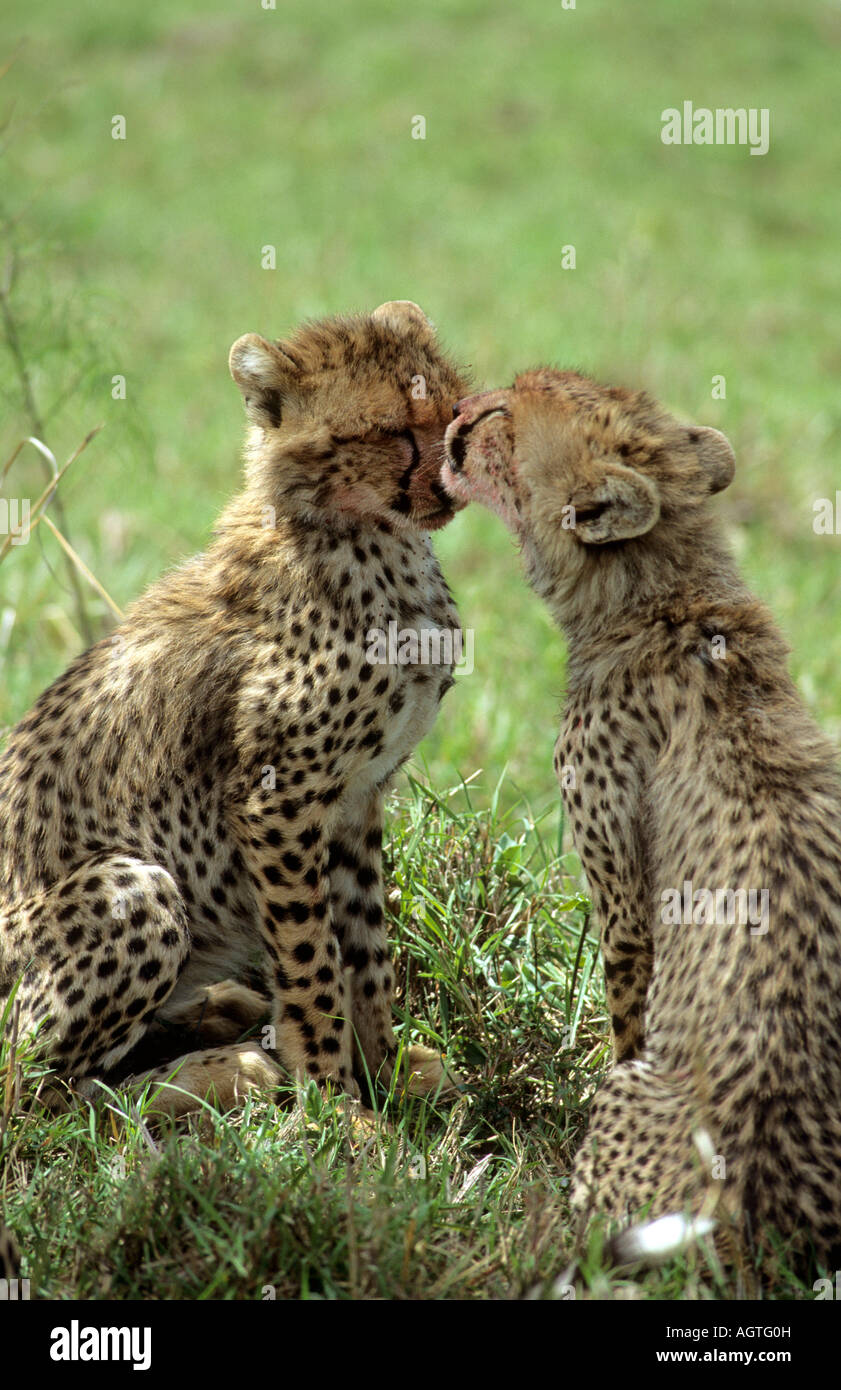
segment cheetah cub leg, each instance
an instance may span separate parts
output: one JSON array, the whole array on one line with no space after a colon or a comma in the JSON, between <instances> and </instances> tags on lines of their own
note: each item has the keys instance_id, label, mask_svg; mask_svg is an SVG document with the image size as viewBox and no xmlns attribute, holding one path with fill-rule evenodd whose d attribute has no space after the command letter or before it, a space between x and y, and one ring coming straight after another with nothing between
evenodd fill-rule
<instances>
[{"instance_id":1,"label":"cheetah cub leg","mask_svg":"<svg viewBox=\"0 0 841 1390\"><path fill-rule=\"evenodd\" d=\"M644 1013L653 960L647 926L635 920L633 906L622 902L622 896L617 890L601 892L591 889L593 902L600 920L605 923L601 938L607 1002L610 1013L614 1063L629 1061L641 1056L644 1045ZM619 919L615 926L610 923L614 916Z\"/></svg>"},{"instance_id":2,"label":"cheetah cub leg","mask_svg":"<svg viewBox=\"0 0 841 1390\"><path fill-rule=\"evenodd\" d=\"M161 1002L171 993L190 952L186 909L172 876L161 867L119 854L94 856L59 883L0 916L0 937L3 949L0 995L24 972L18 994L21 1032L37 1029L40 1042L60 1075L77 1077L112 1067L142 1038Z\"/></svg>"},{"instance_id":3,"label":"cheetah cub leg","mask_svg":"<svg viewBox=\"0 0 841 1390\"><path fill-rule=\"evenodd\" d=\"M270 962L267 978L273 989L273 1022L275 1030L275 1052L289 1075L322 1083L330 1080L353 1096L359 1093L352 1072L352 1041L349 991L331 915L327 841L323 833L323 814L283 798L278 809L267 807L263 794L256 794L245 803L240 842L241 853L251 875L259 917L261 935Z\"/></svg>"},{"instance_id":4,"label":"cheetah cub leg","mask_svg":"<svg viewBox=\"0 0 841 1390\"><path fill-rule=\"evenodd\" d=\"M351 1014L357 1047L372 1078L378 1076L387 1085L391 1078L398 1051L392 1025L392 1003L394 976L385 924L382 875L383 796L379 793L350 815L344 813L340 828L334 831L329 848L329 869L332 915L345 966L351 968ZM455 1073L448 1072L438 1052L416 1044L408 1049L402 1060L405 1086L412 1094L453 1094L461 1083Z\"/></svg>"},{"instance_id":5,"label":"cheetah cub leg","mask_svg":"<svg viewBox=\"0 0 841 1390\"><path fill-rule=\"evenodd\" d=\"M567 814L588 880L596 919L601 925L601 942L615 1064L640 1056L645 1042L645 1007L653 960L651 934L648 919L649 892L643 871L644 857L640 841L637 809L644 792L644 772L636 757L623 758L621 783L611 778L610 754L605 752L618 744L617 725L630 744L634 737L633 725L626 730L616 712L606 705L599 710L571 705L555 746L554 764ZM568 783L569 770L578 774Z\"/></svg>"}]
</instances>

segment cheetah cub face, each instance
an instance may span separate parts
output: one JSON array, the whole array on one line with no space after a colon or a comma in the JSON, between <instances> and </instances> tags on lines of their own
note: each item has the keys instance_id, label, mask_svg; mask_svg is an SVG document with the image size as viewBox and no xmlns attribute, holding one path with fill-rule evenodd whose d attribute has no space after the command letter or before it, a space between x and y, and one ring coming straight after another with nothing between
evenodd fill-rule
<instances>
[{"instance_id":1,"label":"cheetah cub face","mask_svg":"<svg viewBox=\"0 0 841 1390\"><path fill-rule=\"evenodd\" d=\"M496 512L521 541L530 579L539 592L568 588L572 593L588 566L604 567L616 544L652 534L663 520L670 535L681 529L681 516L688 526L708 497L729 485L735 468L732 451L723 434L711 428L687 427L674 420L644 393L599 385L573 372L542 369L519 375L512 388L474 395L458 403L446 436L447 461L441 476L446 490L456 501L478 500Z\"/></svg>"},{"instance_id":2,"label":"cheetah cub face","mask_svg":"<svg viewBox=\"0 0 841 1390\"><path fill-rule=\"evenodd\" d=\"M264 498L275 496L287 516L291 511L306 522L322 524L326 512L331 526L383 519L398 531L439 529L463 503L445 492L440 482L444 430L465 383L437 348L434 327L415 303L391 300L366 317L338 318L303 325L288 341L271 342L251 333L234 342L229 361L231 373L241 390L252 427L248 461L249 477L259 482Z\"/></svg>"}]
</instances>

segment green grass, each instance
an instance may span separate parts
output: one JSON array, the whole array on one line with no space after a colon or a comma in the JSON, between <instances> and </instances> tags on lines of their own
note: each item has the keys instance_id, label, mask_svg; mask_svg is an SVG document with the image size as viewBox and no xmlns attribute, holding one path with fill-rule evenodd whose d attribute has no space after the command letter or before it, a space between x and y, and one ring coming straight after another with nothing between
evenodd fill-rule
<instances>
[{"instance_id":1,"label":"green grass","mask_svg":"<svg viewBox=\"0 0 841 1390\"><path fill-rule=\"evenodd\" d=\"M166 567L200 548L238 479L242 407L225 365L230 342L249 329L279 337L304 316L367 308L393 296L417 299L479 384L506 384L523 367L550 360L648 389L685 416L725 429L737 452L736 483L717 502L749 579L788 632L798 684L824 729L841 738L841 540L812 533L812 502L841 488L838 303L841 135L836 116L841 13L824 0L619 4L588 0L572 12L544 4L433 0L415 9L376 0L281 0L275 12L216 0L81 0L62 9L6 0L0 25L0 101L0 284L13 251L16 269L8 300L45 438L61 463L96 423L105 427L60 485L68 534L82 557L123 607ZM475 644L475 672L459 679L418 759L437 795L468 778L472 808L455 796L442 806L403 789L389 829L395 881L403 895L398 933L410 1032L444 1038L471 1079L452 1117L392 1106L377 1149L348 1158L342 1119L328 1103L320 1137L257 1106L244 1122L211 1125L212 1137L148 1146L139 1127L81 1113L50 1122L16 1106L4 1131L1 1195L39 1289L53 1296L259 1296L264 1281L286 1296L516 1297L557 1276L570 1237L564 1207L569 1158L605 1060L606 1026L592 936L583 937L576 863L559 857L559 809L550 762L564 680L563 642L521 580L516 552L495 518L469 508L435 542ZM0 728L13 723L85 643L57 543L41 529L0 566ZM659 113L687 98L697 105L770 107L771 152L756 159L743 148L663 147ZM8 344L0 331L0 465L34 426ZM704 1260L645 1277L650 1297L725 1295ZM43 464L29 447L17 459L4 493L35 498L43 487ZM87 605L95 632L111 622L93 593ZM460 1185L487 1154L491 1160L461 1201ZM414 1155L424 1152L428 1178L406 1178ZM124 1150L126 1181L109 1177L116 1148ZM260 269L263 245L277 246L277 270ZM410 139L413 115L426 115L427 140ZM109 138L114 114L126 116L127 140ZM713 375L726 376L726 400L711 399ZM126 377L127 400L111 399L114 375ZM576 245L576 270L562 269L562 247Z\"/></svg>"}]
</instances>

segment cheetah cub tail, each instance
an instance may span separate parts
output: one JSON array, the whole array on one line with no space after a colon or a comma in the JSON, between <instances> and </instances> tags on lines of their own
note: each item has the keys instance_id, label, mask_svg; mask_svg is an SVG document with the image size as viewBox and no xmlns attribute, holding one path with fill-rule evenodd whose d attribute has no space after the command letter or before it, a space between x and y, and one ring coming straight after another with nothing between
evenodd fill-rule
<instances>
[{"instance_id":1,"label":"cheetah cub tail","mask_svg":"<svg viewBox=\"0 0 841 1390\"><path fill-rule=\"evenodd\" d=\"M682 1253L699 1240L712 1233L717 1223L713 1218L703 1215L691 1218L681 1214L671 1214L629 1227L611 1239L606 1248L606 1260L613 1268L641 1264L650 1266L662 1263Z\"/></svg>"}]
</instances>

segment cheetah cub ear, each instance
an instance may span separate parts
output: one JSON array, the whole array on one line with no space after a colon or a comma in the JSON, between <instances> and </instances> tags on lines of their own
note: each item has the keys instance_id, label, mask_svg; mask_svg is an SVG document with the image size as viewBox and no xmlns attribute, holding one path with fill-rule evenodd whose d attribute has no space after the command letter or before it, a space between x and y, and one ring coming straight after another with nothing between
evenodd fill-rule
<instances>
[{"instance_id":1,"label":"cheetah cub ear","mask_svg":"<svg viewBox=\"0 0 841 1390\"><path fill-rule=\"evenodd\" d=\"M709 487L710 496L725 489L733 480L735 469L735 457L731 446L724 433L709 427L690 427L687 431L689 441L694 449Z\"/></svg>"},{"instance_id":2,"label":"cheetah cub ear","mask_svg":"<svg viewBox=\"0 0 841 1390\"><path fill-rule=\"evenodd\" d=\"M385 323L396 332L406 335L413 334L429 341L435 340L435 327L416 303L408 300L398 300L385 302L372 312L371 319Z\"/></svg>"},{"instance_id":3,"label":"cheetah cub ear","mask_svg":"<svg viewBox=\"0 0 841 1390\"><path fill-rule=\"evenodd\" d=\"M263 428L278 428L281 423L284 400L292 393L299 371L299 365L280 345L271 343L254 333L241 336L232 346L229 356L229 368L232 376L242 392L247 414L251 422Z\"/></svg>"},{"instance_id":4,"label":"cheetah cub ear","mask_svg":"<svg viewBox=\"0 0 841 1390\"><path fill-rule=\"evenodd\" d=\"M635 470L621 465L605 464L593 480L579 486L569 500L575 511L574 532L578 539L587 544L603 544L644 534L654 526L660 516L660 500L655 484Z\"/></svg>"}]
</instances>

